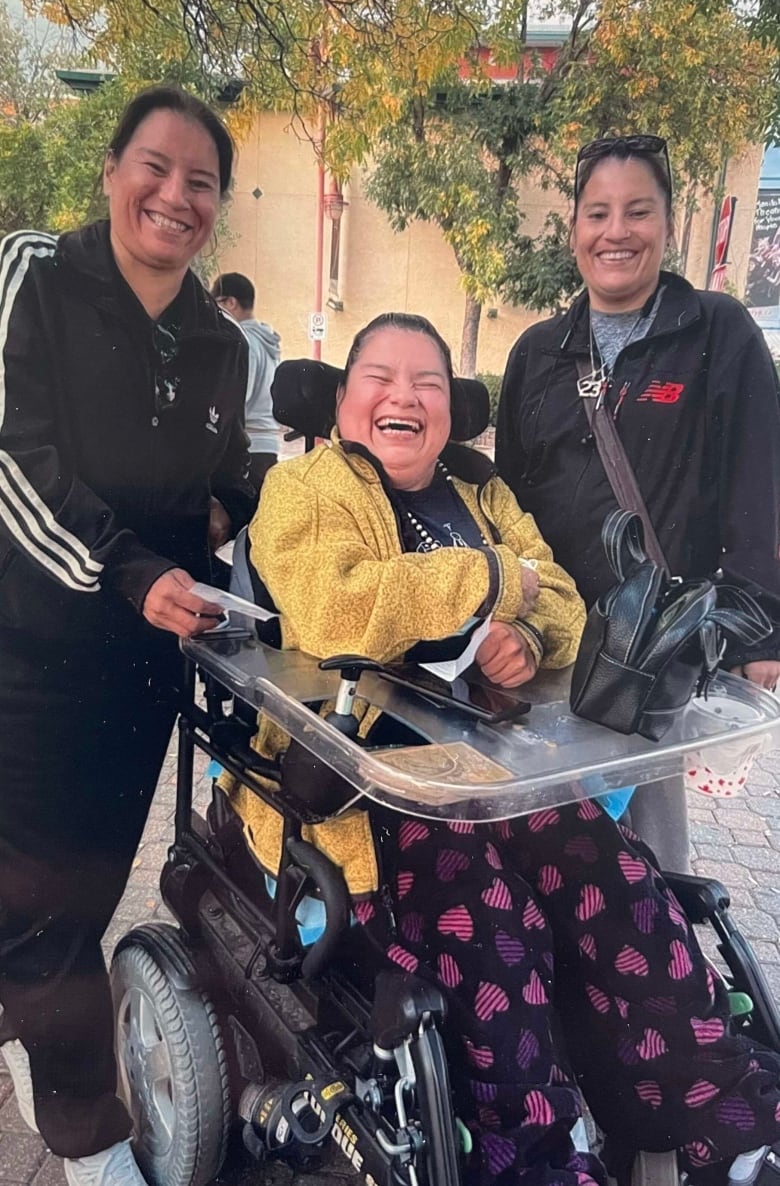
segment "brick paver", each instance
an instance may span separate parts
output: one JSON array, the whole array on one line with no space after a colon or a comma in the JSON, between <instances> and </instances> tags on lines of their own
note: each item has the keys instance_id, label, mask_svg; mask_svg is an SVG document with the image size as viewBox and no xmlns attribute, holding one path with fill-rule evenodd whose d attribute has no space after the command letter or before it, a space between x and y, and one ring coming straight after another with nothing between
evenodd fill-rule
<instances>
[{"instance_id":1,"label":"brick paver","mask_svg":"<svg viewBox=\"0 0 780 1186\"><path fill-rule=\"evenodd\" d=\"M721 879L731 892L735 916L760 957L771 988L780 1002L780 764L780 750L760 756L751 772L750 784L743 797L711 800L703 796L691 796L690 807L695 872ZM171 747L127 889L106 936L107 955L126 930L141 922L168 917L158 892L159 876L173 832L175 793L175 754ZM16 1107L9 1079L0 1060L0 1186L66 1186L60 1161L47 1151L42 1141L26 1129ZM322 1170L295 1183L292 1171L277 1162L259 1169L237 1150L218 1181L223 1186L303 1186L336 1186L335 1179L349 1172L341 1158L334 1157ZM199 763L195 805L205 806L209 793L203 762Z\"/></svg>"}]
</instances>

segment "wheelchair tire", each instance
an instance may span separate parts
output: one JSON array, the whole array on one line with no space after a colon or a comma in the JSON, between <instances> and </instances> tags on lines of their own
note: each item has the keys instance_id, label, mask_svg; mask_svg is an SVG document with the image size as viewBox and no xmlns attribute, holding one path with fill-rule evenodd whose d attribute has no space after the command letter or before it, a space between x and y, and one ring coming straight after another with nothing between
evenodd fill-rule
<instances>
[{"instance_id":1,"label":"wheelchair tire","mask_svg":"<svg viewBox=\"0 0 780 1186\"><path fill-rule=\"evenodd\" d=\"M460 1186L461 1174L458 1152L461 1147L461 1140L456 1125L450 1086L448 1064L441 1035L435 1024L426 1025L411 1045L411 1054L415 1072L417 1101L420 1121L425 1138L424 1156L427 1186Z\"/></svg>"},{"instance_id":2,"label":"wheelchair tire","mask_svg":"<svg viewBox=\"0 0 780 1186\"><path fill-rule=\"evenodd\" d=\"M231 1101L226 1056L216 1012L208 997L196 987L192 960L178 930L164 923L140 927L122 939L112 959L111 976L115 1012L117 1060L122 1091L135 1125L134 1153L149 1186L205 1186L215 1178L224 1159L231 1120Z\"/></svg>"}]
</instances>

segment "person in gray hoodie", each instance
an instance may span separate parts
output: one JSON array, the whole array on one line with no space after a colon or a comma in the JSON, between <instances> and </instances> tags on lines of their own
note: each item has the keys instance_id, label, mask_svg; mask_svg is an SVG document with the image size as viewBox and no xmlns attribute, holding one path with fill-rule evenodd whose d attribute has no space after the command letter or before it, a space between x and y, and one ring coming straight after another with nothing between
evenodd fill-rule
<instances>
[{"instance_id":1,"label":"person in gray hoodie","mask_svg":"<svg viewBox=\"0 0 780 1186\"><path fill-rule=\"evenodd\" d=\"M249 369L245 413L245 427L250 440L250 465L248 478L259 494L266 473L277 460L277 435L279 426L272 413L271 384L276 367L280 359L280 337L270 325L254 318L255 288L248 278L239 273L226 273L219 276L213 284L211 293L217 303L238 322L249 344Z\"/></svg>"}]
</instances>

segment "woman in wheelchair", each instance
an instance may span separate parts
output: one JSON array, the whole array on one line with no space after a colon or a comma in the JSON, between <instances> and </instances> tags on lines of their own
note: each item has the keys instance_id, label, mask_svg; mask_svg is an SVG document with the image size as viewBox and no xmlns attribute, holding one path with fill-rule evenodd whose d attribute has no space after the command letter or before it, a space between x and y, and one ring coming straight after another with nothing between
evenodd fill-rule
<instances>
[{"instance_id":1,"label":"woman in wheelchair","mask_svg":"<svg viewBox=\"0 0 780 1186\"><path fill-rule=\"evenodd\" d=\"M713 975L682 912L641 842L619 826L592 800L496 824L439 823L372 808L374 851L360 846L370 839L367 813L354 810L323 826L322 845L342 865L354 896L354 915L395 966L436 979L448 997L451 1029L462 1045L452 1073L477 1137L469 1180L540 1186L605 1186L607 1170L594 1153L575 1149L571 1134L580 1114L579 1085L598 1123L621 1149L681 1149L693 1181L724 1182L732 1159L780 1136L780 1062L775 1054L729 1034L726 992ZM355 337L340 386L332 441L270 472L250 534L251 559L280 610L283 644L321 657L350 652L384 661L414 654L418 643L452 636L474 617L492 620L475 658L484 675L500 686L520 686L542 666L564 666L574 659L583 623L583 606L570 578L557 566L534 524L480 453L450 441L453 380L449 349L424 318L389 313L374 320ZM278 866L279 839L271 811L239 786L224 784L247 829L255 853L273 874ZM278 732L261 722L257 747L279 746Z\"/></svg>"}]
</instances>

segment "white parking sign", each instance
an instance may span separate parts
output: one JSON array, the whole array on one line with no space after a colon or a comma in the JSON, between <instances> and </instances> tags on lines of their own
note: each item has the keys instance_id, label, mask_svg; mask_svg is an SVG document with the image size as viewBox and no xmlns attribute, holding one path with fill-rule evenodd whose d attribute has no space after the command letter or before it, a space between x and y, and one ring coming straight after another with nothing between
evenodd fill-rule
<instances>
[{"instance_id":1,"label":"white parking sign","mask_svg":"<svg viewBox=\"0 0 780 1186\"><path fill-rule=\"evenodd\" d=\"M323 341L327 336L327 315L323 312L313 312L309 314L309 321L308 336L310 341Z\"/></svg>"}]
</instances>

